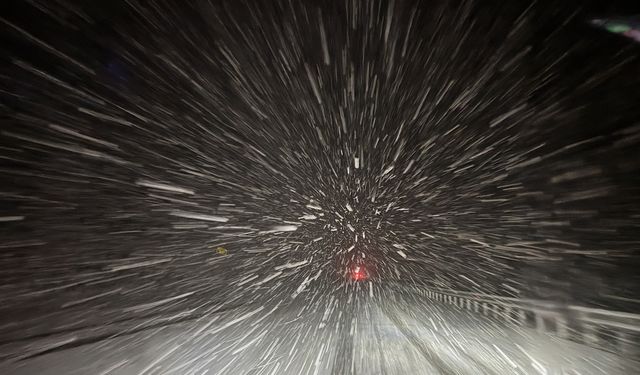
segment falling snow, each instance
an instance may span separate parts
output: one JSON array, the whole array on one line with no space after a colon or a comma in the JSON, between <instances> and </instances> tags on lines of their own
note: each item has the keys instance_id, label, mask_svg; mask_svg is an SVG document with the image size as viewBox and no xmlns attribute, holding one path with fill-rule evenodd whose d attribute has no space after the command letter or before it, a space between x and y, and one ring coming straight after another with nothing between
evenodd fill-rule
<instances>
[{"instance_id":1,"label":"falling snow","mask_svg":"<svg viewBox=\"0 0 640 375\"><path fill-rule=\"evenodd\" d=\"M640 55L635 42L587 25L595 10L560 2L485 4L479 2L365 1L311 2L306 1L112 2L94 3L32 0L1 16L2 36L0 159L2 169L0 353L0 374L630 374L639 368L640 291L640 163L637 157L640 135L638 99Z\"/></svg>"}]
</instances>

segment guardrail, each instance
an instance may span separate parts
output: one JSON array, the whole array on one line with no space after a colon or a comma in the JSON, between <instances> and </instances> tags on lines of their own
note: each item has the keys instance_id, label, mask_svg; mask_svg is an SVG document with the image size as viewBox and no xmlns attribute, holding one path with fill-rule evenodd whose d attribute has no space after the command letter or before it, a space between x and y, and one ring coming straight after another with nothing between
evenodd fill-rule
<instances>
[{"instance_id":1,"label":"guardrail","mask_svg":"<svg viewBox=\"0 0 640 375\"><path fill-rule=\"evenodd\" d=\"M640 358L640 314L629 313L574 305L569 305L542 300L522 299L484 294L422 287L410 287L411 291L427 298L480 314L498 321L519 326L524 326L538 331L605 350L623 354L632 358ZM407 286L402 286L405 291Z\"/></svg>"}]
</instances>

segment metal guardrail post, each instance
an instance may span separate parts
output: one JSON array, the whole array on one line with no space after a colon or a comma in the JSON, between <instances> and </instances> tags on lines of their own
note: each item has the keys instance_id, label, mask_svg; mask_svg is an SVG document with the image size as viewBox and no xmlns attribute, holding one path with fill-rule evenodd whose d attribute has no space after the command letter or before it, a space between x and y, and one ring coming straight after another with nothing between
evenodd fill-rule
<instances>
[{"instance_id":1,"label":"metal guardrail post","mask_svg":"<svg viewBox=\"0 0 640 375\"><path fill-rule=\"evenodd\" d=\"M475 293L425 288L415 288L415 292L434 300L489 317L522 326L527 326L543 333L550 333L562 338L620 353L631 358L640 358L640 314L627 313L580 306L565 306L545 301L514 298Z\"/></svg>"}]
</instances>

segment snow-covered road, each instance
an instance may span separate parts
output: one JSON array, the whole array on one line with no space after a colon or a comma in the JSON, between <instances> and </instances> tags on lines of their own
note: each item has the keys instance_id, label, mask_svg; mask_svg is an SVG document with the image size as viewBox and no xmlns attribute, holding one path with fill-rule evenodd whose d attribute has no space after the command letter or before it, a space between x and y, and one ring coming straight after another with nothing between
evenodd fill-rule
<instances>
[{"instance_id":1,"label":"snow-covered road","mask_svg":"<svg viewBox=\"0 0 640 375\"><path fill-rule=\"evenodd\" d=\"M21 375L42 374L326 374L590 374L632 374L637 363L619 356L536 332L527 328L506 327L471 313L440 304L426 306L407 297L398 296L384 300L363 295L348 301L329 299L326 304L308 305L303 298L297 298L288 305L259 306L250 304L222 312L137 331L132 327L127 328L132 332L80 345L84 339L78 336L59 336L56 341L51 338L39 348L36 342L30 345L34 354L49 344L49 352L0 366L0 373Z\"/></svg>"}]
</instances>

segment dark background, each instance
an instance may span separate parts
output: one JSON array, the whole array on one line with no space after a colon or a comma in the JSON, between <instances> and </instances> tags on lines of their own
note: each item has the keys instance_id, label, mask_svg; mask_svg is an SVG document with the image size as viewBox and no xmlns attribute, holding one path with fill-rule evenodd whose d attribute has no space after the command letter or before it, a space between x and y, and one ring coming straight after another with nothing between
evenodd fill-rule
<instances>
[{"instance_id":1,"label":"dark background","mask_svg":"<svg viewBox=\"0 0 640 375\"><path fill-rule=\"evenodd\" d=\"M323 296L332 293L340 282L333 279L335 259L351 245L353 236L345 227L329 233L330 215L290 233L259 233L310 211L304 207L312 197L331 212L349 202L356 208L349 218L366 235L353 253L370 256L383 282L423 283L438 287L503 294L553 299L637 312L640 219L638 142L640 46L623 37L588 25L589 18L636 14L638 9L614 2L539 2L533 5L515 2L394 2L389 36L398 45L384 44L386 1L362 10L353 28L342 2L189 2L103 2L9 1L2 4L1 128L2 211L8 216L25 216L24 220L0 223L3 247L0 264L6 304L0 317L11 322L18 312L40 318L52 307L121 287L128 292L73 309L64 320L97 311L94 322L109 321L99 313L194 290L184 305L218 306L231 300L283 298L320 269L328 281L313 292ZM210 229L176 229L175 224L194 223L166 214L178 210L195 210L202 214L230 216L229 225L252 227L243 237ZM268 276L277 264L312 259L307 273L286 272L260 292L238 283L248 275ZM159 181L197 191L192 197L152 190L136 184L139 179ZM107 275L110 266L162 258L171 261ZM325 65L316 12L322 13L332 65ZM600 172L571 181L550 183L553 176L594 169ZM100 144L55 132L52 123L107 143ZM323 80L320 105L308 79L310 70ZM69 145L96 150L116 158L92 157L67 149ZM379 89L374 105L364 94L377 72ZM499 182L490 181L514 165L539 158L543 161L515 169ZM390 204L410 210L384 212L380 229L374 211ZM521 105L527 109L493 127L495 119ZM490 147L490 151L463 171L464 159ZM516 242L530 242L520 254L502 249ZM400 144L392 180L381 174L394 158ZM359 94L348 102L349 69ZM464 104L455 104L474 82L480 82ZM364 169L353 171L353 155L363 155ZM216 258L213 248L226 245L231 255ZM242 206L241 212L225 212L221 202ZM404 244L409 260L399 257L393 244ZM573 193L594 192L591 198L571 200ZM341 132L340 107L350 127ZM438 144L430 151L421 153L431 139ZM196 178L184 170L207 174L207 179ZM414 171L400 174L413 158ZM468 238L490 243L489 250ZM438 90L450 84L452 89L441 95Z\"/></svg>"}]
</instances>

